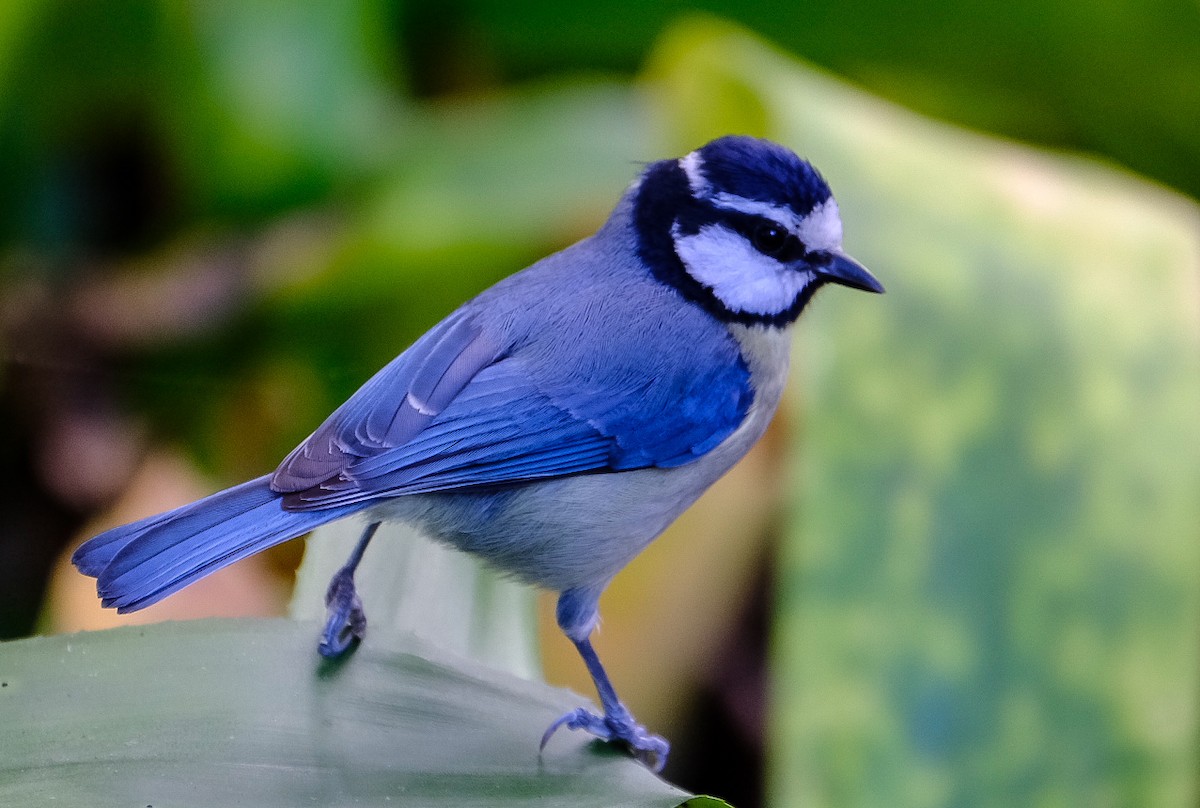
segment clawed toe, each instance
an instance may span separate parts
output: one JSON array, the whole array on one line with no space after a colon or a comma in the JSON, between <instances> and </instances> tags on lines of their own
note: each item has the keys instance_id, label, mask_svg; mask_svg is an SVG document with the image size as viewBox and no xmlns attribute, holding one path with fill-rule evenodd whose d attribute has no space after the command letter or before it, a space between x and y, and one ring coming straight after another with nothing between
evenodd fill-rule
<instances>
[{"instance_id":1,"label":"clawed toe","mask_svg":"<svg viewBox=\"0 0 1200 808\"><path fill-rule=\"evenodd\" d=\"M643 727L637 727L640 731L636 742L624 741L635 759L657 774L661 772L666 765L670 749L669 742L661 736L647 732Z\"/></svg>"},{"instance_id":2,"label":"clawed toe","mask_svg":"<svg viewBox=\"0 0 1200 808\"><path fill-rule=\"evenodd\" d=\"M544 749L553 734L563 725L572 730L582 729L602 740L622 745L628 749L634 758L656 773L660 772L666 763L669 752L669 743L662 737L648 732L642 725L636 723L629 712L622 708L604 716L597 715L581 707L560 717L549 726L541 739L540 750Z\"/></svg>"},{"instance_id":3,"label":"clawed toe","mask_svg":"<svg viewBox=\"0 0 1200 808\"><path fill-rule=\"evenodd\" d=\"M335 659L341 657L358 641L366 634L366 617L361 600L355 589L352 576L348 571L342 569L331 582L325 598L329 614L318 648L319 653L327 659Z\"/></svg>"}]
</instances>

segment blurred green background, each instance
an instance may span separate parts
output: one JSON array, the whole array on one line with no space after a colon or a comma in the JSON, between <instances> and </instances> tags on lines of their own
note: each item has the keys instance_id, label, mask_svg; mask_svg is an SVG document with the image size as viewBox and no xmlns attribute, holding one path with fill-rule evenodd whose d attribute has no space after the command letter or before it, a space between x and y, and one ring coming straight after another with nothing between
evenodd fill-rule
<instances>
[{"instance_id":1,"label":"blurred green background","mask_svg":"<svg viewBox=\"0 0 1200 808\"><path fill-rule=\"evenodd\" d=\"M874 269L890 291L878 301L835 291L821 296L800 327L793 395L764 446L619 579L606 600L601 650L636 714L677 742L669 778L739 805L1196 805L1200 680L1200 366L1200 217L1200 6L1193 2L1015 3L545 2L228 2L10 0L0 5L0 502L0 636L105 625L85 581L62 570L63 552L90 532L266 471L371 373L470 294L594 229L643 161L680 154L726 131L771 136L814 160L840 197L850 251ZM225 579L160 616L282 613L299 550L289 547ZM547 676L590 693L579 663L546 631Z\"/></svg>"}]
</instances>

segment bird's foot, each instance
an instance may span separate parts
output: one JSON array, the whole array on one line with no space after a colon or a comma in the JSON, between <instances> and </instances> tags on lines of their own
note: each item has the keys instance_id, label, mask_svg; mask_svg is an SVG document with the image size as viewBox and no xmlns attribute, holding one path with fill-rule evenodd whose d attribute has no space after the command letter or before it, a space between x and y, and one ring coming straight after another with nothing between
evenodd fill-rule
<instances>
[{"instance_id":1,"label":"bird's foot","mask_svg":"<svg viewBox=\"0 0 1200 808\"><path fill-rule=\"evenodd\" d=\"M601 716L581 707L560 717L550 725L542 737L540 749L544 748L554 733L563 726L573 730L581 729L603 740L625 746L635 759L656 773L660 772L666 764L670 746L667 740L660 736L648 732L645 727L637 723L624 705L618 704L616 708Z\"/></svg>"},{"instance_id":2,"label":"bird's foot","mask_svg":"<svg viewBox=\"0 0 1200 808\"><path fill-rule=\"evenodd\" d=\"M328 659L337 659L344 655L353 645L364 637L366 629L366 617L361 600L357 593L353 579L353 569L341 568L331 581L325 598L328 611L328 618L318 646L319 654Z\"/></svg>"}]
</instances>

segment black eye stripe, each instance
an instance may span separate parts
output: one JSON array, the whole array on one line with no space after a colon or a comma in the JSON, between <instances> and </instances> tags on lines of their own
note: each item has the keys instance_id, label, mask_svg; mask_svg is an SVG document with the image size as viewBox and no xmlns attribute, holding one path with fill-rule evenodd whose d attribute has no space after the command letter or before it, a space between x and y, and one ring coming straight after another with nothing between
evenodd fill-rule
<instances>
[{"instance_id":1,"label":"black eye stripe","mask_svg":"<svg viewBox=\"0 0 1200 808\"><path fill-rule=\"evenodd\" d=\"M677 222L683 235L694 235L704 226L714 224L721 225L741 235L760 253L784 262L799 260L809 255L807 247L783 226L771 218L723 208L705 207L692 208L686 216L680 216Z\"/></svg>"},{"instance_id":2,"label":"black eye stripe","mask_svg":"<svg viewBox=\"0 0 1200 808\"><path fill-rule=\"evenodd\" d=\"M763 254L781 261L791 261L803 257L806 252L804 245L793 235L778 223L768 219L757 217L749 217L747 222L731 222L732 228L745 237L756 250Z\"/></svg>"},{"instance_id":3,"label":"black eye stripe","mask_svg":"<svg viewBox=\"0 0 1200 808\"><path fill-rule=\"evenodd\" d=\"M779 223L769 218L732 212L721 212L715 219L716 223L723 224L744 237L758 252L783 262L789 262L803 258L808 252L803 243Z\"/></svg>"}]
</instances>

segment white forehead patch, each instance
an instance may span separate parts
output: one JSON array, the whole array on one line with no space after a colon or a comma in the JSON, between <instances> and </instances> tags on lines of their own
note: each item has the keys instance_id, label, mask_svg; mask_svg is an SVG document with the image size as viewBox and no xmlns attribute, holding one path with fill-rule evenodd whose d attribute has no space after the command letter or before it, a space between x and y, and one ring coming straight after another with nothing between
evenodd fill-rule
<instances>
[{"instance_id":1,"label":"white forehead patch","mask_svg":"<svg viewBox=\"0 0 1200 808\"><path fill-rule=\"evenodd\" d=\"M679 159L679 166L684 172L693 196L702 197L707 194L708 184L701 171L702 159L696 150Z\"/></svg>"},{"instance_id":2,"label":"white forehead patch","mask_svg":"<svg viewBox=\"0 0 1200 808\"><path fill-rule=\"evenodd\" d=\"M697 281L711 290L720 302L731 311L766 316L778 314L790 308L800 293L815 277L812 272L792 269L754 249L743 236L719 224L704 225L695 235L681 235L677 224L673 229L676 252L689 274Z\"/></svg>"},{"instance_id":3,"label":"white forehead patch","mask_svg":"<svg viewBox=\"0 0 1200 808\"><path fill-rule=\"evenodd\" d=\"M838 251L842 248L843 232L839 211L836 201L831 197L817 206L799 221L794 233L809 250Z\"/></svg>"},{"instance_id":4,"label":"white forehead patch","mask_svg":"<svg viewBox=\"0 0 1200 808\"><path fill-rule=\"evenodd\" d=\"M766 217L778 223L793 233L797 232L802 221L790 208L756 200L752 200L725 192L719 192L708 197L713 206L722 209L731 210L750 215Z\"/></svg>"}]
</instances>

